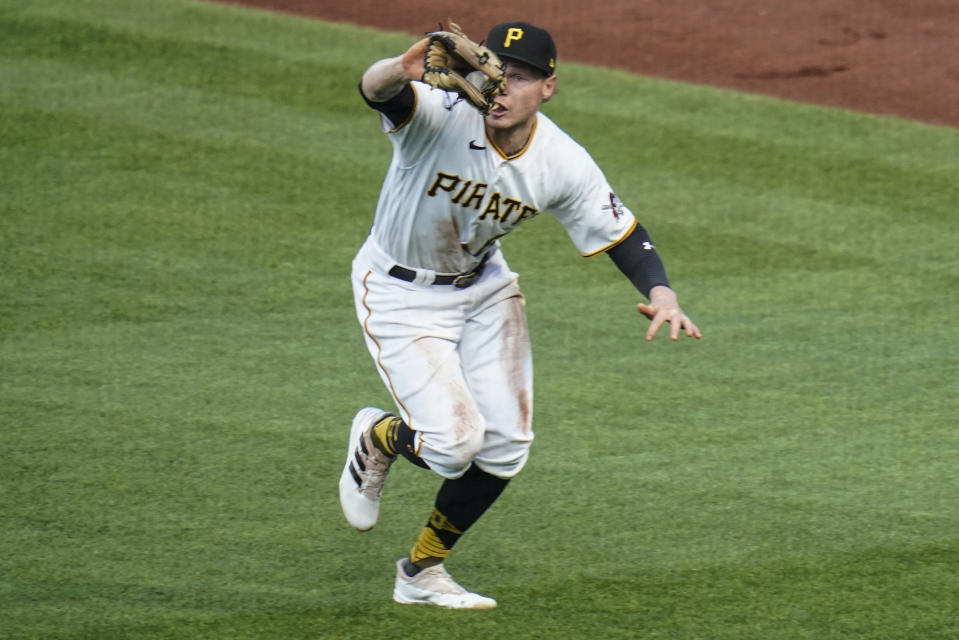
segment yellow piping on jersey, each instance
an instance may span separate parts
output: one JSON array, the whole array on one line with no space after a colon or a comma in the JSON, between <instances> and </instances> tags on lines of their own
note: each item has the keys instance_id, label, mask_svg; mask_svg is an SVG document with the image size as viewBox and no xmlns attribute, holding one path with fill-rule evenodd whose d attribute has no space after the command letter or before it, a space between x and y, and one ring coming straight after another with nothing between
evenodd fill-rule
<instances>
[{"instance_id":1,"label":"yellow piping on jersey","mask_svg":"<svg viewBox=\"0 0 959 640\"><path fill-rule=\"evenodd\" d=\"M529 136L524 146L514 154L508 155L490 138L487 132L487 139L493 147L500 155L504 159L509 160L516 159L525 153L529 147L532 141L536 131L538 123L538 118L534 119L532 128Z\"/></svg>"},{"instance_id":2,"label":"yellow piping on jersey","mask_svg":"<svg viewBox=\"0 0 959 640\"><path fill-rule=\"evenodd\" d=\"M639 222L635 218L628 230L617 240L599 250L586 254L582 254L583 257L589 258L609 250L621 243L631 234Z\"/></svg>"}]
</instances>

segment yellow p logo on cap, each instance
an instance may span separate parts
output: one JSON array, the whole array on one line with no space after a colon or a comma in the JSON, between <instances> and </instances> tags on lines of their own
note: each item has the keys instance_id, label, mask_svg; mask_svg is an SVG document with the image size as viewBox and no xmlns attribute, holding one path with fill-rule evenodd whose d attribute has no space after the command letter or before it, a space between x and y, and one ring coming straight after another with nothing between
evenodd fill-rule
<instances>
[{"instance_id":1,"label":"yellow p logo on cap","mask_svg":"<svg viewBox=\"0 0 959 640\"><path fill-rule=\"evenodd\" d=\"M524 36L522 28L514 28L516 27L508 29L506 37L503 46L504 48L508 48L513 40L520 40Z\"/></svg>"}]
</instances>

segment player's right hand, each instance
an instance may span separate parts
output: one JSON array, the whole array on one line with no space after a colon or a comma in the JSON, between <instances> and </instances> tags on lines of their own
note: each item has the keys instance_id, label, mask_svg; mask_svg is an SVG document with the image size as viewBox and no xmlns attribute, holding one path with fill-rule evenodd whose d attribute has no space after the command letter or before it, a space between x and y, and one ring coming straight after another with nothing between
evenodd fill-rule
<instances>
[{"instance_id":1,"label":"player's right hand","mask_svg":"<svg viewBox=\"0 0 959 640\"><path fill-rule=\"evenodd\" d=\"M422 80L425 70L425 56L429 40L428 38L424 38L414 44L400 57L400 63L404 72L410 80L414 80L418 81Z\"/></svg>"}]
</instances>

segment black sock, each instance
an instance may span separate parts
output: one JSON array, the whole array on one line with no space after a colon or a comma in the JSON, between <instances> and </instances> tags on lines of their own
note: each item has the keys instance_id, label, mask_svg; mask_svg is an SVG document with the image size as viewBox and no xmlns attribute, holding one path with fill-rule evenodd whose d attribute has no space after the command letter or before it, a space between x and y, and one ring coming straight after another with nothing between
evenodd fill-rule
<instances>
[{"instance_id":1,"label":"black sock","mask_svg":"<svg viewBox=\"0 0 959 640\"><path fill-rule=\"evenodd\" d=\"M416 570L407 570L407 575L412 576L421 569L443 562L462 534L479 519L500 495L509 481L492 475L473 465L463 476L457 479L444 481L438 493L431 516L416 542L404 567L415 566Z\"/></svg>"}]
</instances>

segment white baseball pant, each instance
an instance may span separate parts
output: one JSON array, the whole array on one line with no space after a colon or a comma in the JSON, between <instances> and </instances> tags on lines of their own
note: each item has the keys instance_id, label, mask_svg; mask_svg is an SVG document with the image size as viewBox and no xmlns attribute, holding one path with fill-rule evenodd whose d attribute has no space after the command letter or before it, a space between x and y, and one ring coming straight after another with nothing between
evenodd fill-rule
<instances>
[{"instance_id":1,"label":"white baseball pant","mask_svg":"<svg viewBox=\"0 0 959 640\"><path fill-rule=\"evenodd\" d=\"M468 288L431 284L434 273L419 269L415 282L407 282L387 274L395 263L370 236L353 260L352 281L356 311L370 354L404 421L416 432L416 453L437 473L446 478L458 478L473 464L496 477L511 478L524 467L532 440L532 357L525 312L525 300L501 252L496 248L479 279Z\"/></svg>"}]
</instances>

